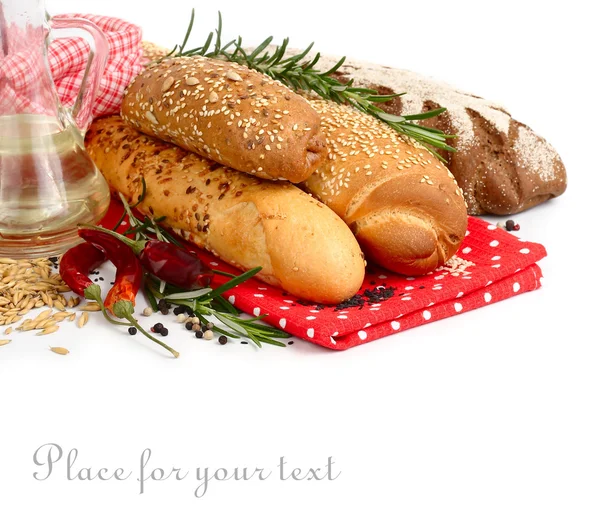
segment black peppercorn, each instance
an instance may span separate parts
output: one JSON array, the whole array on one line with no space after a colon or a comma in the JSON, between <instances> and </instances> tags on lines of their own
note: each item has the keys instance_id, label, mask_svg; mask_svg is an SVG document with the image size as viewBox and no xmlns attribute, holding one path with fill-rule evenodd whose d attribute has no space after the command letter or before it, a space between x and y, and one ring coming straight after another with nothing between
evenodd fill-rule
<instances>
[{"instance_id":1,"label":"black peppercorn","mask_svg":"<svg viewBox=\"0 0 600 527\"><path fill-rule=\"evenodd\" d=\"M185 328L188 330L191 330L193 326L193 323L189 321L185 324Z\"/></svg>"},{"instance_id":2,"label":"black peppercorn","mask_svg":"<svg viewBox=\"0 0 600 527\"><path fill-rule=\"evenodd\" d=\"M507 231L513 231L515 226L515 222L512 220L507 220L505 226Z\"/></svg>"},{"instance_id":3,"label":"black peppercorn","mask_svg":"<svg viewBox=\"0 0 600 527\"><path fill-rule=\"evenodd\" d=\"M203 332L201 331L196 331L195 333L195 337L199 339L202 339L203 337Z\"/></svg>"},{"instance_id":4,"label":"black peppercorn","mask_svg":"<svg viewBox=\"0 0 600 527\"><path fill-rule=\"evenodd\" d=\"M131 335L135 335L137 333L137 329L133 326L128 328L128 333Z\"/></svg>"},{"instance_id":5,"label":"black peppercorn","mask_svg":"<svg viewBox=\"0 0 600 527\"><path fill-rule=\"evenodd\" d=\"M168 334L168 329L164 327L160 330L160 334L163 336L167 336Z\"/></svg>"},{"instance_id":6,"label":"black peppercorn","mask_svg":"<svg viewBox=\"0 0 600 527\"><path fill-rule=\"evenodd\" d=\"M153 330L156 332L161 332L161 331L164 327L162 323L157 323L153 326Z\"/></svg>"},{"instance_id":7,"label":"black peppercorn","mask_svg":"<svg viewBox=\"0 0 600 527\"><path fill-rule=\"evenodd\" d=\"M222 335L223 336L220 336L218 340L221 345L222 345L226 344L228 340L226 336Z\"/></svg>"}]
</instances>

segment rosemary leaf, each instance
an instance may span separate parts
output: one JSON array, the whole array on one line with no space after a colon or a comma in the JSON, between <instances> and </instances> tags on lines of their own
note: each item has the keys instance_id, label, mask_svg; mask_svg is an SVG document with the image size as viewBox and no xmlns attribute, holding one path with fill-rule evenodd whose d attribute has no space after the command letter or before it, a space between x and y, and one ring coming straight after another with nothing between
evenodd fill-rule
<instances>
[{"instance_id":1,"label":"rosemary leaf","mask_svg":"<svg viewBox=\"0 0 600 527\"><path fill-rule=\"evenodd\" d=\"M194 21L194 9L183 41L175 55L182 56L205 56L238 63L267 75L281 82L296 91L311 91L323 98L341 104L350 104L359 110L385 122L397 132L412 138L422 144L439 159L446 163L444 158L433 148L454 152L456 150L446 142L453 137L438 130L407 122L424 120L441 114L446 110L442 108L419 114L404 116L395 116L383 111L373 103L385 103L405 94L380 95L372 89L353 86L353 78L343 82L334 76L345 63L346 58L342 57L334 66L323 72L316 68L321 56L318 51L310 61L303 62L313 47L313 42L301 52L289 57L284 57L289 43L289 38L285 38L272 52L266 51L274 37L265 38L251 53L243 49L241 36L222 46L222 15L218 11L218 25L214 32L215 37L212 51L210 47L213 40L213 31L209 34L203 46L189 50L185 50ZM233 46L233 52L228 50Z\"/></svg>"}]
</instances>

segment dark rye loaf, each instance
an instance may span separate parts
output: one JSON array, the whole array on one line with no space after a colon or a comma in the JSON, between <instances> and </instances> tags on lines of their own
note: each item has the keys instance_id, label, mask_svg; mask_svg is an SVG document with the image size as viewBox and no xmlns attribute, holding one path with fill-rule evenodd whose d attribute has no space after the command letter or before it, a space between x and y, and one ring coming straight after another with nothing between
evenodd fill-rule
<instances>
[{"instance_id":1,"label":"dark rye loaf","mask_svg":"<svg viewBox=\"0 0 600 527\"><path fill-rule=\"evenodd\" d=\"M448 142L457 149L456 153L440 152L448 162L448 167L463 190L469 214L475 215L488 214L507 215L520 212L560 195L566 190L567 180L565 168L557 152L547 141L537 135L527 126L513 119L507 111L498 105L417 73L364 62L349 61L340 69L341 75L354 78L355 84L376 89L383 94L407 92L406 94L380 106L386 111L395 115L409 115L441 107L447 108L447 112L437 117L424 121L424 125L440 129L449 134L459 136ZM337 62L338 58L324 56L317 67L326 71Z\"/></svg>"}]
</instances>

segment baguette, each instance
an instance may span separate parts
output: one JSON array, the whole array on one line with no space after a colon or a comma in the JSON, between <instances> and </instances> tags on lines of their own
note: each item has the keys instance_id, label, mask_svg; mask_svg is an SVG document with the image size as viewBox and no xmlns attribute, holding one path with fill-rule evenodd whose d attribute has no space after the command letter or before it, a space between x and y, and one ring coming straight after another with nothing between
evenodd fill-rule
<instances>
[{"instance_id":1,"label":"baguette","mask_svg":"<svg viewBox=\"0 0 600 527\"><path fill-rule=\"evenodd\" d=\"M256 276L266 283L280 287L295 295L314 302L334 304L354 295L361 287L364 277L364 262L360 248L347 226L328 208L291 184L264 181L214 163L178 147L138 132L116 115L94 121L86 137L87 150L115 193L121 193L130 201L137 201L142 191L142 177L146 184L146 195L137 210L151 217L166 217L164 224L189 241L242 270L262 266L262 271Z\"/></svg>"},{"instance_id":2,"label":"baguette","mask_svg":"<svg viewBox=\"0 0 600 527\"><path fill-rule=\"evenodd\" d=\"M297 183L305 180L325 160L327 153L324 138L319 131L320 123L318 115L302 97L267 76L237 64L203 57L179 57L166 59L156 64L152 64L135 79L125 92L121 110L122 117L135 128L147 134L175 144L221 164L264 179L285 180Z\"/></svg>"},{"instance_id":3,"label":"baguette","mask_svg":"<svg viewBox=\"0 0 600 527\"><path fill-rule=\"evenodd\" d=\"M330 151L327 162L316 171L304 184L304 188L326 204L351 227L369 261L404 275L421 275L433 271L454 255L465 235L467 224L467 214L462 192L451 173L426 149L411 139L398 134L385 123L352 107L341 105L315 97L309 97L309 102L319 114Z\"/></svg>"}]
</instances>

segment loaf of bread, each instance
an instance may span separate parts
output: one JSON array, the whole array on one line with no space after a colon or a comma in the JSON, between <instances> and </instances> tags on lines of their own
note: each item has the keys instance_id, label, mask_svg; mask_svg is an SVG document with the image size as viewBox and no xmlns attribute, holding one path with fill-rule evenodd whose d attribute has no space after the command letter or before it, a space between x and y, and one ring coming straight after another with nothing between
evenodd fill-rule
<instances>
[{"instance_id":1,"label":"loaf of bread","mask_svg":"<svg viewBox=\"0 0 600 527\"><path fill-rule=\"evenodd\" d=\"M319 130L320 122L318 115L303 98L270 77L237 64L203 57L177 57L152 64L135 79L125 92L121 113L123 118L137 130L175 144L221 164L264 179L285 180L297 183L306 180L324 160L327 154L324 138Z\"/></svg>"},{"instance_id":2,"label":"loaf of bread","mask_svg":"<svg viewBox=\"0 0 600 527\"><path fill-rule=\"evenodd\" d=\"M508 215L520 212L562 194L566 189L567 180L565 168L556 150L546 141L537 135L527 126L513 119L505 109L498 105L425 76L408 71L355 61L347 61L340 71L342 78L352 77L357 85L372 88L383 94L403 93L407 94L380 105L386 112L396 115L415 114L444 106L448 110L439 116L422 122L426 126L437 128L458 138L449 140L449 144L458 149L455 153L440 151L448 162L448 167L464 192L469 214L475 215L486 214ZM318 68L325 70L334 65L339 58L325 56L319 61Z\"/></svg>"},{"instance_id":3,"label":"loaf of bread","mask_svg":"<svg viewBox=\"0 0 600 527\"><path fill-rule=\"evenodd\" d=\"M328 160L303 184L304 188L332 209L350 226L367 257L368 261L405 275L422 275L434 270L455 254L466 233L467 214L462 192L452 175L429 151L409 138L401 136L383 122L354 108L309 96L308 100L321 117L322 126L329 148Z\"/></svg>"},{"instance_id":4,"label":"loaf of bread","mask_svg":"<svg viewBox=\"0 0 600 527\"><path fill-rule=\"evenodd\" d=\"M116 116L95 120L86 137L86 148L115 193L122 193L130 202L137 201L142 191L142 177L146 184L146 194L138 208L143 214L153 217L166 216L165 224L182 237L242 270L262 266L262 271L256 276L267 283L280 287L293 294L314 302L334 304L354 295L361 287L364 277L364 262L360 248L349 229L332 211L290 183L264 181L219 165L173 145L140 133Z\"/></svg>"}]
</instances>

